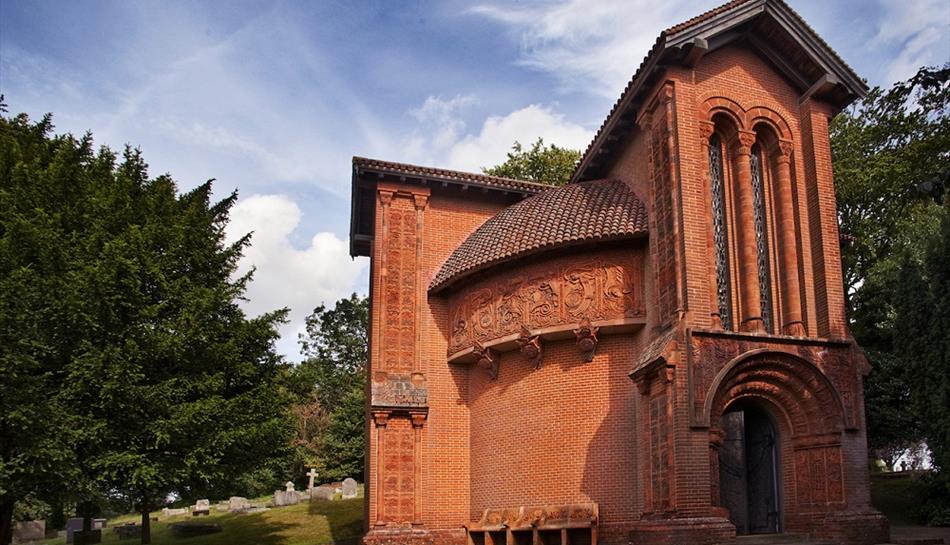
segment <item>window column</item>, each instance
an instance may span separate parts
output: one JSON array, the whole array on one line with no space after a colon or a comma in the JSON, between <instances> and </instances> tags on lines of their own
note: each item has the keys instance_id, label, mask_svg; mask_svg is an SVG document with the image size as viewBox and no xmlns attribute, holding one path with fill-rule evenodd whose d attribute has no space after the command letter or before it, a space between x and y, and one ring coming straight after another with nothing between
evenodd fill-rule
<instances>
[{"instance_id":1,"label":"window column","mask_svg":"<svg viewBox=\"0 0 950 545\"><path fill-rule=\"evenodd\" d=\"M759 286L759 272L752 179L751 164L751 149L755 141L755 132L739 130L733 155L735 166L736 224L736 240L738 252L738 262L740 306L740 330L750 332L761 332L765 330L761 314L761 296Z\"/></svg>"}]
</instances>

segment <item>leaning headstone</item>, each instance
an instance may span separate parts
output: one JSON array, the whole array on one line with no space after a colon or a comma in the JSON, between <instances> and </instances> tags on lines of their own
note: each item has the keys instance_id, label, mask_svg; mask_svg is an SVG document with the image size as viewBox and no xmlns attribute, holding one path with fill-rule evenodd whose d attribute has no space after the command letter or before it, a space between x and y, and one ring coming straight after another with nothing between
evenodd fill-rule
<instances>
[{"instance_id":1,"label":"leaning headstone","mask_svg":"<svg viewBox=\"0 0 950 545\"><path fill-rule=\"evenodd\" d=\"M15 523L13 530L13 538L14 542L25 542L45 539L45 520L37 520L35 521L26 521Z\"/></svg>"},{"instance_id":2,"label":"leaning headstone","mask_svg":"<svg viewBox=\"0 0 950 545\"><path fill-rule=\"evenodd\" d=\"M334 497L335 493L334 489L330 486L323 485L312 489L310 499L318 501L332 501Z\"/></svg>"},{"instance_id":3,"label":"leaning headstone","mask_svg":"<svg viewBox=\"0 0 950 545\"><path fill-rule=\"evenodd\" d=\"M351 478L348 478L343 481L342 490L342 495L343 499L351 499L357 497L357 481Z\"/></svg>"},{"instance_id":4,"label":"leaning headstone","mask_svg":"<svg viewBox=\"0 0 950 545\"><path fill-rule=\"evenodd\" d=\"M251 508L251 503L247 499L243 497L234 496L229 498L229 505L228 510L232 512L245 511Z\"/></svg>"},{"instance_id":5,"label":"leaning headstone","mask_svg":"<svg viewBox=\"0 0 950 545\"><path fill-rule=\"evenodd\" d=\"M142 527L134 522L130 522L123 525L113 527L113 531L118 535L119 540L123 540L140 538L141 536Z\"/></svg>"},{"instance_id":6,"label":"leaning headstone","mask_svg":"<svg viewBox=\"0 0 950 545\"><path fill-rule=\"evenodd\" d=\"M184 538L217 533L221 532L222 528L219 524L209 523L189 523L183 522L181 523L175 523L171 525L171 531L173 536L179 538Z\"/></svg>"},{"instance_id":7,"label":"leaning headstone","mask_svg":"<svg viewBox=\"0 0 950 545\"><path fill-rule=\"evenodd\" d=\"M210 515L210 501L207 499L199 499L193 507L192 512L192 516Z\"/></svg>"}]
</instances>

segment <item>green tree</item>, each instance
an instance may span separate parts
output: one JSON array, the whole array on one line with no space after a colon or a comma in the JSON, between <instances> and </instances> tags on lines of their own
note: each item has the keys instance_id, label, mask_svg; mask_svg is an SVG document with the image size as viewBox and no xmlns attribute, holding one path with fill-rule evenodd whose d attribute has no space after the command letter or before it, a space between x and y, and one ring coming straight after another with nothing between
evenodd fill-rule
<instances>
[{"instance_id":1,"label":"green tree","mask_svg":"<svg viewBox=\"0 0 950 545\"><path fill-rule=\"evenodd\" d=\"M559 186L568 183L581 156L581 151L559 147L553 144L546 146L540 137L528 150L524 150L522 144L516 140L512 147L512 151L508 153L506 161L493 167L481 168L485 174Z\"/></svg>"},{"instance_id":2,"label":"green tree","mask_svg":"<svg viewBox=\"0 0 950 545\"><path fill-rule=\"evenodd\" d=\"M34 125L23 115L0 121L0 252L4 258L0 276L1 320L20 318L24 323L1 333L16 337L16 342L3 344L0 360L5 373L3 403L8 403L6 392L28 384L32 400L16 393L19 411L45 423L7 425L9 412L4 410L4 431L15 443L35 445L21 452L42 454L46 470L61 465L54 479L68 478L71 492L88 513L90 502L121 497L142 513L143 543L150 542L148 513L173 492L194 495L227 488L238 477L288 452L293 426L288 410L292 397L279 385L287 366L273 349L278 326L285 318L285 309L248 319L238 305L251 275L234 278L237 261L250 241L250 235L225 245L224 230L237 194L213 203L211 181L181 195L170 176L149 177L139 150L126 149L121 160L105 146L94 153L91 137L53 136L49 117ZM21 472L17 487L2 484L14 500L45 485L42 477ZM31 459L4 455L3 473L18 474L18 468Z\"/></svg>"},{"instance_id":3,"label":"green tree","mask_svg":"<svg viewBox=\"0 0 950 545\"><path fill-rule=\"evenodd\" d=\"M70 184L63 184L56 190L45 177L34 179L33 172L58 173L67 179L73 175L68 166L82 161L90 170L97 168L90 153L88 138L80 141L64 137L48 138L52 125L49 115L33 125L24 115L10 120L0 114L0 377L0 482L0 543L7 544L12 540L12 519L15 503L41 488L60 489L60 483L67 481L79 488L87 488L79 479L73 445L78 437L74 421L55 392L68 380L67 361L59 347L78 343L78 335L70 327L74 296L67 278L62 273L70 259L68 241L62 239L60 226L69 220L60 212L69 199Z\"/></svg>"},{"instance_id":4,"label":"green tree","mask_svg":"<svg viewBox=\"0 0 950 545\"><path fill-rule=\"evenodd\" d=\"M911 395L911 408L918 416L920 430L930 449L933 463L940 471L932 483L933 497L925 508L931 523L950 526L950 410L950 337L947 333L950 329L950 194L948 196L939 231L928 240L921 259L907 253L903 258L900 280L895 297L896 316L895 337L895 349L906 369Z\"/></svg>"},{"instance_id":5,"label":"green tree","mask_svg":"<svg viewBox=\"0 0 950 545\"><path fill-rule=\"evenodd\" d=\"M902 285L903 255L908 254L921 258L925 244L939 229L940 205L934 200L944 188L946 174L950 166L950 64L941 68L922 68L915 76L888 89L873 88L865 99L835 118L831 126L831 138L840 228L842 237L842 265L851 329L857 340L866 350L873 369L866 383L866 403L869 447L876 455L892 460L908 446L921 439L919 416L909 405L912 389L905 361L895 348L896 312L894 304L898 287Z\"/></svg>"},{"instance_id":6,"label":"green tree","mask_svg":"<svg viewBox=\"0 0 950 545\"><path fill-rule=\"evenodd\" d=\"M300 343L306 359L297 367L294 382L300 404L297 409L298 421L297 443L300 448L301 463L316 467L325 479L339 479L361 475L364 467L365 386L368 357L368 334L369 304L367 298L354 295L336 302L332 310L320 304L306 320L306 334L300 335Z\"/></svg>"}]
</instances>

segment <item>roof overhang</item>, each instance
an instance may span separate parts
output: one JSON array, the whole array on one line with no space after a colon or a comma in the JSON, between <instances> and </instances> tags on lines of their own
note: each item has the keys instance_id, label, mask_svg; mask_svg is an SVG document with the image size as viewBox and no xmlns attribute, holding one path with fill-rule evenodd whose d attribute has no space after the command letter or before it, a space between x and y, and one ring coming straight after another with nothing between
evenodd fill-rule
<instances>
[{"instance_id":1,"label":"roof overhang","mask_svg":"<svg viewBox=\"0 0 950 545\"><path fill-rule=\"evenodd\" d=\"M868 89L865 83L797 13L781 0L735 0L700 16L662 32L606 119L578 164L571 181L575 182L604 177L618 149L633 130L647 92L652 88L667 67L675 65L693 67L708 53L740 40L747 41L800 91L800 102L812 98L821 99L839 111L855 100L865 96Z\"/></svg>"},{"instance_id":2,"label":"roof overhang","mask_svg":"<svg viewBox=\"0 0 950 545\"><path fill-rule=\"evenodd\" d=\"M390 182L427 187L434 192L453 195L463 199L489 199L511 204L550 188L550 186L519 180L458 171L354 157L352 162L350 248L351 257L371 255L375 227L376 191L379 182Z\"/></svg>"}]
</instances>

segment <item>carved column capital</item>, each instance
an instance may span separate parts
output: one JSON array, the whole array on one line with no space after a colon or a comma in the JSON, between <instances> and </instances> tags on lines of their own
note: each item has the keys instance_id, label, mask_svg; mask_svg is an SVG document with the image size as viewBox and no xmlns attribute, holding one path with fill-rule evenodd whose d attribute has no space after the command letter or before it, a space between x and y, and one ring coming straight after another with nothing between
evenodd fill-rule
<instances>
[{"instance_id":1,"label":"carved column capital","mask_svg":"<svg viewBox=\"0 0 950 545\"><path fill-rule=\"evenodd\" d=\"M776 163L786 163L790 162L793 149L793 145L791 141L780 140L775 147L773 156Z\"/></svg>"},{"instance_id":2,"label":"carved column capital","mask_svg":"<svg viewBox=\"0 0 950 545\"><path fill-rule=\"evenodd\" d=\"M428 195L420 194L415 194L415 192L412 196L416 210L423 210L426 208L428 200Z\"/></svg>"},{"instance_id":3,"label":"carved column capital","mask_svg":"<svg viewBox=\"0 0 950 545\"><path fill-rule=\"evenodd\" d=\"M751 131L739 130L734 141L734 155L739 156L743 155L747 156L751 154L751 149L756 141L756 133Z\"/></svg>"},{"instance_id":4,"label":"carved column capital","mask_svg":"<svg viewBox=\"0 0 950 545\"><path fill-rule=\"evenodd\" d=\"M427 420L427 413L423 412L411 412L410 416L413 428L422 428Z\"/></svg>"},{"instance_id":5,"label":"carved column capital","mask_svg":"<svg viewBox=\"0 0 950 545\"><path fill-rule=\"evenodd\" d=\"M394 196L394 192L389 190L379 189L378 191L379 199L383 206L387 206L391 203Z\"/></svg>"},{"instance_id":6,"label":"carved column capital","mask_svg":"<svg viewBox=\"0 0 950 545\"><path fill-rule=\"evenodd\" d=\"M389 415L390 417L390 411L373 411L373 417L375 425L380 428L383 428L387 426Z\"/></svg>"},{"instance_id":7,"label":"carved column capital","mask_svg":"<svg viewBox=\"0 0 950 545\"><path fill-rule=\"evenodd\" d=\"M699 124L700 134L704 144L708 144L709 140L715 131L715 124L710 121L700 121Z\"/></svg>"}]
</instances>

